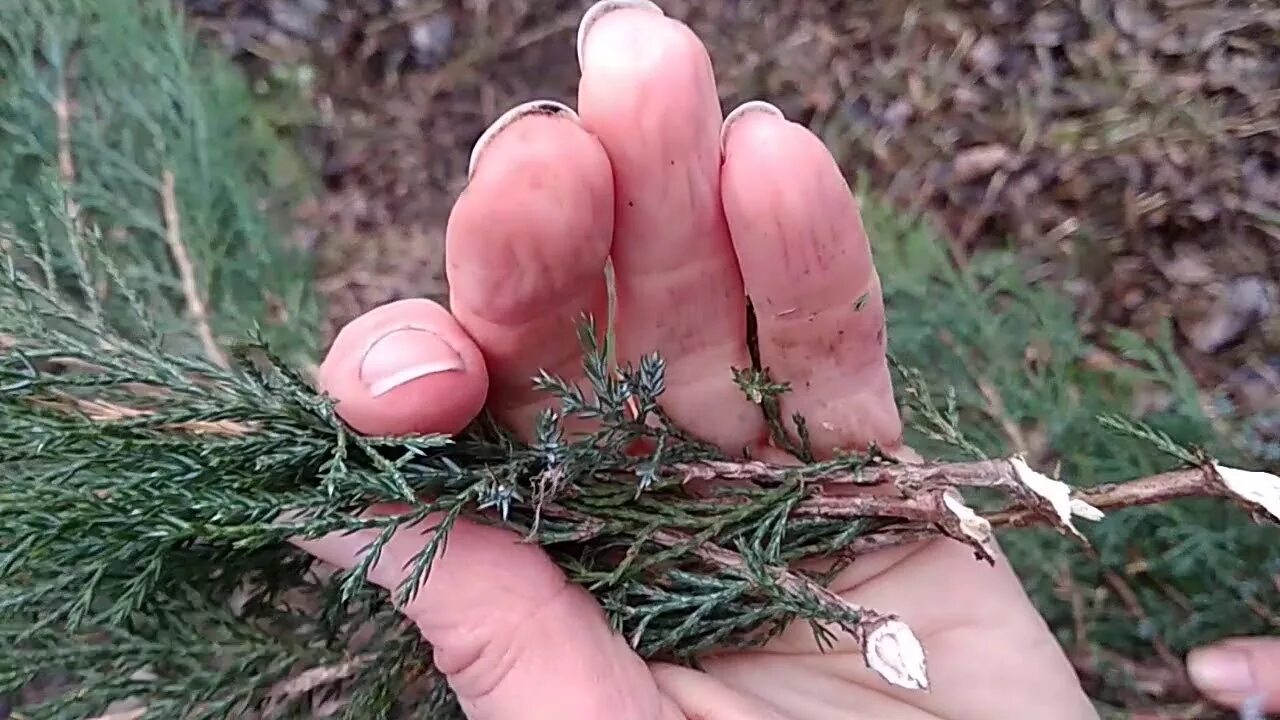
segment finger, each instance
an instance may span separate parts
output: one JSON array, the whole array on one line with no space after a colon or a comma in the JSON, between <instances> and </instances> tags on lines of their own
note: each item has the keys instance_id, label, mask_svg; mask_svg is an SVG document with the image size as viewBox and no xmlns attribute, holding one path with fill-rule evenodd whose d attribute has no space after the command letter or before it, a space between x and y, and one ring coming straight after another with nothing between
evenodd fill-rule
<instances>
[{"instance_id":1,"label":"finger","mask_svg":"<svg viewBox=\"0 0 1280 720\"><path fill-rule=\"evenodd\" d=\"M506 530L462 520L455 524L425 580L402 609L433 647L437 666L445 675L472 720L508 720L512 718L587 720L609 716L638 720L676 719L675 709L660 695L645 665L610 627L597 603L582 588L571 584L543 551ZM322 388L336 399L338 412L358 426L385 433L441 431L458 423L481 406L484 367L478 350L440 307L425 301L406 301L377 309L344 328L321 369ZM399 527L373 564L368 579L389 591L401 588L413 563L425 551L441 518L435 515L418 525ZM379 533L373 529L293 542L318 558L344 569L355 568ZM431 333L465 360L461 368L425 373L403 368L440 367L437 349L430 338L399 339L396 333ZM384 393L370 398L370 362L383 374L404 381L383 383ZM370 509L369 515L405 512L404 508L388 504ZM387 356L372 358L388 339ZM378 409L392 415L378 420Z\"/></svg>"},{"instance_id":2,"label":"finger","mask_svg":"<svg viewBox=\"0 0 1280 720\"><path fill-rule=\"evenodd\" d=\"M437 432L454 434L469 424L483 407L488 385L486 365L478 347L444 308L427 299L402 300L382 306L352 321L338 333L320 369L320 384L336 401L335 411L354 429L362 434L383 435Z\"/></svg>"},{"instance_id":3,"label":"finger","mask_svg":"<svg viewBox=\"0 0 1280 720\"><path fill-rule=\"evenodd\" d=\"M785 418L798 412L806 418L815 450L825 455L837 448L864 449L872 441L889 450L900 445L902 430L886 359L885 316L881 288L856 202L841 171L819 139L804 127L787 121L772 106L754 102L729 115L724 130L723 202L737 260L756 314L760 359L778 381L790 382L792 390L780 399Z\"/></svg>"},{"instance_id":4,"label":"finger","mask_svg":"<svg viewBox=\"0 0 1280 720\"><path fill-rule=\"evenodd\" d=\"M782 714L759 699L734 689L708 674L680 666L656 663L650 667L661 691L673 700L687 718L704 718L708 720L785 720Z\"/></svg>"},{"instance_id":5,"label":"finger","mask_svg":"<svg viewBox=\"0 0 1280 720\"><path fill-rule=\"evenodd\" d=\"M761 359L778 379L790 382L794 391L783 396L783 412L806 417L815 449L824 456L839 448L864 449L870 442L898 453L902 433L885 356L884 309L880 285L856 203L841 171L817 137L767 105L755 103L732 113L725 123L724 204L746 288L756 310ZM970 548L949 539L886 550L861 559L839 575L831 588L859 605L890 610L900 615L920 638L929 659L930 691L924 694L888 687L861 663L848 661L858 651L850 640L839 644L837 653L813 661L850 686L875 688L879 695L916 708L917 715L975 718L1018 710L1035 714L1051 703L1058 718L1095 716L1070 666L1003 557L993 567L975 561ZM775 651L813 652L813 639L798 627L788 631L775 645ZM972 691L1013 676L1029 678L995 698ZM754 678L738 674L732 684L751 683ZM949 602L938 603L939 587L945 587Z\"/></svg>"},{"instance_id":6,"label":"finger","mask_svg":"<svg viewBox=\"0 0 1280 720\"><path fill-rule=\"evenodd\" d=\"M649 670L621 636L612 631L598 604L584 589L570 584L540 549L505 531L488 526L459 521L421 587L402 611L413 620L434 650L434 663L448 680L469 720L596 720L607 716L626 720L679 720L678 711L659 691ZM418 526L402 528L395 534L371 569L370 580L389 590L397 588L405 579L405 568L429 543L436 517ZM377 533L371 530L297 543L312 554L341 568L354 568Z\"/></svg>"},{"instance_id":7,"label":"finger","mask_svg":"<svg viewBox=\"0 0 1280 720\"><path fill-rule=\"evenodd\" d=\"M533 392L532 379L541 369L573 379L581 375L577 322L584 313L593 315L602 328L608 315L604 269L608 257L613 221L612 177L608 158L598 142L581 127L574 112L556 103L535 101L506 112L482 137L473 152L471 181L454 207L447 226L446 265L452 312L482 350L490 373L490 410L527 439L533 415L551 399Z\"/></svg>"},{"instance_id":8,"label":"finger","mask_svg":"<svg viewBox=\"0 0 1280 720\"><path fill-rule=\"evenodd\" d=\"M1256 712L1280 712L1280 638L1251 637L1231 639L1192 651L1187 658L1188 672L1192 681L1203 693L1216 702L1243 711L1250 708Z\"/></svg>"},{"instance_id":9,"label":"finger","mask_svg":"<svg viewBox=\"0 0 1280 720\"><path fill-rule=\"evenodd\" d=\"M668 362L663 409L688 430L733 452L763 436L764 424L759 412L733 383L732 369L751 366L746 343L746 305L719 199L719 128L721 116L710 62L705 48L688 27L661 14L651 3L615 2L600 3L586 14L580 34L581 83L579 89L579 111L587 128L601 140L613 166L616 198L613 261L616 276L617 353L625 361L658 350Z\"/></svg>"}]
</instances>

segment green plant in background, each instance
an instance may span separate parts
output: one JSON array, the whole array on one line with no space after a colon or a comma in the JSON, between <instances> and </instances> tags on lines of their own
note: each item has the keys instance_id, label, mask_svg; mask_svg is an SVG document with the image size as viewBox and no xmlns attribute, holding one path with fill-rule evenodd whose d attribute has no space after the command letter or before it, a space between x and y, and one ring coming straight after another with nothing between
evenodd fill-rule
<instances>
[{"instance_id":1,"label":"green plant in background","mask_svg":"<svg viewBox=\"0 0 1280 720\"><path fill-rule=\"evenodd\" d=\"M15 234L59 232L59 228L41 228L43 208L67 195L88 232L101 232L95 243L118 264L164 332L189 344L172 348L185 353L208 345L189 329L204 316L212 339L220 344L258 322L278 350L297 360L314 357L318 316L308 257L287 247L287 210L309 182L295 154L256 111L255 99L239 72L216 54L196 45L179 15L162 2L105 3L77 0L2 0L0 26L0 220ZM105 305L115 318L126 318L124 298L106 297Z\"/></svg>"},{"instance_id":2,"label":"green plant in background","mask_svg":"<svg viewBox=\"0 0 1280 720\"><path fill-rule=\"evenodd\" d=\"M48 674L63 674L71 691L23 704L20 718L80 718L120 708L145 708L145 717L307 716L323 703L352 718L456 714L421 641L358 570L328 575L284 539L364 526L385 530L442 511L447 524L466 513L509 523L548 547L573 580L593 588L617 624L647 656L684 656L712 645L759 641L750 630L800 620L833 622L871 646L885 633L911 638L886 608L855 608L823 591L820 580L785 568L795 559L946 531L982 550L986 530L947 508L945 483L869 454L787 469L736 465L666 422L660 410L664 364L651 355L615 375L589 332L583 334L588 389L541 377L566 414L594 416L604 429L585 438L565 438L556 415L543 416L531 446L484 421L462 437L364 438L351 434L296 368L315 361L315 307L306 260L281 241L290 194L278 194L296 166L285 147L257 117L243 79L193 45L178 16L158 0L131 4L54 2L5 6L0 32L0 260L0 629L0 692L13 692ZM1212 435L1192 386L1165 349L1130 341L1131 368L1097 369L1062 300L1026 281L1011 255L984 255L957 271L936 236L868 200L865 207L889 301L892 351L908 373L902 385L915 446L928 457L1007 456L1015 449L1083 487L1203 462L1192 447ZM1260 627L1246 600L1274 603L1265 583L1278 569L1273 533L1218 498L1119 511L1087 530L1098 557L1056 532L1023 529L1002 540L1064 641L1132 660L1180 651L1190 643ZM943 481L977 484L1015 501L1011 513L1052 525L1057 507L1021 482L1012 464L998 460L958 467ZM852 497L835 517L810 500L823 481L895 483L922 522L910 522L887 502L867 511ZM728 469L748 481L711 505L682 492L684 476ZM1138 411L1134 398L1150 386L1169 390L1172 401L1156 416ZM403 515L359 520L353 511L379 499L408 502ZM1209 471L1184 471L1193 491L1227 496ZM779 387L757 372L739 378L765 405ZM1097 595L1113 581L1109 572L1135 590L1141 623L1123 594ZM1127 702L1123 674L1110 673L1097 694ZM1087 597L1083 625L1058 572L1064 563L1072 585ZM888 668L883 674L902 685L918 681L913 668ZM623 453L638 440L651 442L651 455ZM931 367L930 386L920 383L911 366ZM431 553L416 558L419 577L430 570ZM1143 420L1142 427L1101 420L1105 416ZM1235 460L1224 448L1208 447L1223 463ZM1102 489L1086 497L1099 502L1117 497ZM1159 447L1184 456L1164 462Z\"/></svg>"},{"instance_id":3,"label":"green plant in background","mask_svg":"<svg viewBox=\"0 0 1280 720\"><path fill-rule=\"evenodd\" d=\"M1168 333L1152 343L1128 331L1117 331L1113 341L1123 357L1107 358L1081 339L1068 298L1027 278L1030 271L1009 252L980 253L959 268L943 242L926 226L905 224L901 216L874 202L863 203L885 289L891 349L903 362L930 369L931 381L955 394L966 436L993 458L1024 451L1036 467L1058 467L1062 479L1076 486L1093 486L1161 472L1178 465L1178 459L1156 452L1144 439L1118 434L1098 418L1114 415L1140 420L1186 445L1199 444L1227 464L1268 461L1247 456L1250 446L1221 436L1192 379L1175 355ZM1251 523L1248 514L1218 502L1191 499L1110 513L1106 521L1082 528L1092 551L1056 533L1024 530L1009 533L1001 540L1037 604L1082 669L1093 666L1106 675L1096 692L1111 701L1132 702L1142 694L1131 687L1125 661L1152 661L1173 669L1189 649L1228 635L1275 633L1278 624L1273 608L1280 607L1280 551L1274 529ZM940 449L926 437L915 440L928 455Z\"/></svg>"},{"instance_id":4,"label":"green plant in background","mask_svg":"<svg viewBox=\"0 0 1280 720\"><path fill-rule=\"evenodd\" d=\"M0 0L0 254L19 263L10 271L47 271L59 293L94 298L103 316L68 316L65 322L98 321L130 341L142 338L147 323L165 337L155 351L167 357L211 357L216 364L226 363L225 343L256 326L278 352L301 366L316 355L320 307L312 288L309 257L288 247L288 210L309 182L297 157L257 112L255 98L238 71L218 55L197 45L169 3L158 0L124 3L69 0ZM80 661L70 656L44 664L26 659L14 635L67 627L65 615L29 615L23 609L42 578L14 564L26 553L47 560L27 526L7 526L0 542L0 615L7 664L0 672L0 700L38 680L70 678L72 688L99 680L119 689L141 681L116 671L136 661L138 667L175 658L157 649L113 641L114 630L97 637L59 636L73 644L83 639L82 653L98 653L102 677L76 675ZM193 595L170 606L183 621L166 625L166 639L182 657L170 667L191 669L242 647L244 668L254 668L252 646L235 644L242 630L222 608L204 611L227 597ZM40 445L41 430L4 412L0 418L0 463L5 469L4 506L57 514L67 506L55 503L41 507L17 488L16 473L32 471L15 436ZM68 582L60 587L86 600L118 578L66 569ZM91 565L101 527L83 526L82 548L63 560ZM0 331L3 364L44 361L13 348L11 335ZM48 253L22 261L14 238L44 238ZM109 353L110 337L88 337L82 363ZM93 700L64 707L62 716L81 717L79 710L102 710ZM7 375L0 392L7 402L22 392ZM144 573L125 594L155 591ZM9 323L30 320L6 303ZM227 669L225 683L252 680ZM159 371L158 378L181 372L181 363ZM113 411L103 406L84 409L88 414ZM92 611L86 605L66 609L73 614ZM79 265L88 256L110 262ZM76 370L70 354L62 373ZM117 660L107 653L135 653ZM44 602L59 603L56 591ZM156 596L158 613L166 600Z\"/></svg>"}]
</instances>

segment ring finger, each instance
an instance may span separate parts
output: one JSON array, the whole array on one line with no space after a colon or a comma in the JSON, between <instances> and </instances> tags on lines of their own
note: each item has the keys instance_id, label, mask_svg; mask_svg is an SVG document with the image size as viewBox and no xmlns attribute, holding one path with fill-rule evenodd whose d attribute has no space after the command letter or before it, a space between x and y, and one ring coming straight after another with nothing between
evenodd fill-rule
<instances>
[{"instance_id":1,"label":"ring finger","mask_svg":"<svg viewBox=\"0 0 1280 720\"><path fill-rule=\"evenodd\" d=\"M792 391L781 397L783 416L804 415L816 453L827 456L838 449L863 450L872 443L892 452L901 446L901 428L886 357L885 313L880 283L859 211L846 179L822 142L805 127L788 121L774 107L753 102L731 113L724 130L723 202L737 260L756 314L760 358L778 380L791 383Z\"/></svg>"}]
</instances>

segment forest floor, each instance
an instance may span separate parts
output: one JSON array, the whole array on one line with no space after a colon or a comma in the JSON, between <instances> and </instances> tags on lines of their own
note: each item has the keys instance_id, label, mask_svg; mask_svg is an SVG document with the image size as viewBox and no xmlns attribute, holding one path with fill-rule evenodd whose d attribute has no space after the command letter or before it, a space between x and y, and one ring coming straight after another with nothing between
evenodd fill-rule
<instances>
[{"instance_id":1,"label":"forest floor","mask_svg":"<svg viewBox=\"0 0 1280 720\"><path fill-rule=\"evenodd\" d=\"M664 10L695 27L711 52L726 110L748 99L767 99L823 137L851 178L907 210L925 213L936 222L960 262L978 247L1013 246L1039 280L1056 283L1074 299L1086 335L1122 326L1152 337L1167 317L1173 320L1181 355L1203 386L1227 391L1247 411L1274 404L1280 380L1280 10L1263 2L1098 0L1055 2L904 0L865 2L762 0L666 0ZM363 310L397 297L443 295L443 229L476 137L506 108L529 99L554 98L573 104L578 80L572 40L586 0L345 0L186 0L199 24L268 87L292 86L307 105L307 141L325 190L305 210L304 224L321 261L321 288L331 309L329 332ZM292 122L295 108L281 106L281 124Z\"/></svg>"}]
</instances>

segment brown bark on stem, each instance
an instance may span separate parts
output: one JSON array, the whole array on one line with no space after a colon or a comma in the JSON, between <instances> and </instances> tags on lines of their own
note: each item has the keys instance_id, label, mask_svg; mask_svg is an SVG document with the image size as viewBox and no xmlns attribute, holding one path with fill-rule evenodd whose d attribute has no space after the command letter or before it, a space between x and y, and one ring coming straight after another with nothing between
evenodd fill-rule
<instances>
[{"instance_id":1,"label":"brown bark on stem","mask_svg":"<svg viewBox=\"0 0 1280 720\"><path fill-rule=\"evenodd\" d=\"M1079 489L1076 496L1103 511L1165 503L1173 500L1197 497L1232 497L1231 493L1216 479L1211 470L1199 468L1193 468L1169 472L1116 484ZM1023 508L1012 508L986 516L993 525L1011 527L1023 527L1043 522L1035 511Z\"/></svg>"}]
</instances>

